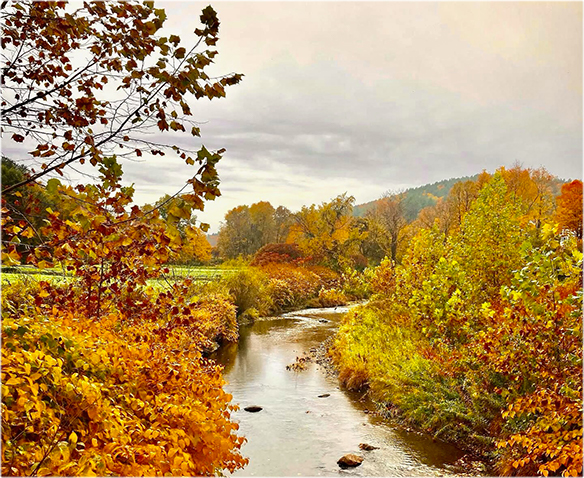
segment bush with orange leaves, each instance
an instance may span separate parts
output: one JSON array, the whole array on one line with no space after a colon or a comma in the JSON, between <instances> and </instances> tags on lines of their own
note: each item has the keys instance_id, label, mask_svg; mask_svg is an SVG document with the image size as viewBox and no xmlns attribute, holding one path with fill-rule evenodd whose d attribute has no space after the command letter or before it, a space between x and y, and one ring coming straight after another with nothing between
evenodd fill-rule
<instances>
[{"instance_id":1,"label":"bush with orange leaves","mask_svg":"<svg viewBox=\"0 0 584 478\"><path fill-rule=\"evenodd\" d=\"M319 290L322 284L318 275L310 271L305 268L283 263L269 263L260 268L270 278L271 290L270 294L272 297L273 303L276 308L282 310L295 307L302 306L310 299L317 296Z\"/></svg>"},{"instance_id":2,"label":"bush with orange leaves","mask_svg":"<svg viewBox=\"0 0 584 478\"><path fill-rule=\"evenodd\" d=\"M167 299L153 296L147 305L165 313L154 323L151 316L131 320L112 308L96 321L77 311L48 304L42 296L51 291L45 283L42 289L30 296L30 301L3 301L2 348L2 475L26 475L151 476L162 474L185 476L212 475L225 469L232 471L247 463L239 451L244 439L236 435L238 425L230 421L230 413L236 408L228 403L232 399L224 390L220 367L202 357L202 345L208 342L204 332L192 326L197 322L197 304L193 314L173 313L173 306L162 308L155 301ZM193 318L190 326L167 326L176 323L178 316Z\"/></svg>"},{"instance_id":3,"label":"bush with orange leaves","mask_svg":"<svg viewBox=\"0 0 584 478\"><path fill-rule=\"evenodd\" d=\"M270 243L260 248L256 253L250 265L255 266L259 266L271 263L291 263L304 260L304 256L300 250L297 244L279 243Z\"/></svg>"}]
</instances>

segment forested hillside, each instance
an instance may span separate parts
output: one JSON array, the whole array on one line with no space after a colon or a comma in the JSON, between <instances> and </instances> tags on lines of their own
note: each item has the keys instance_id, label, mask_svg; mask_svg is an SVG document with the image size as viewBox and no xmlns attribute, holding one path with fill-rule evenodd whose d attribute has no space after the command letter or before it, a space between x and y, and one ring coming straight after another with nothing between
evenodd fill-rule
<instances>
[{"instance_id":1,"label":"forested hillside","mask_svg":"<svg viewBox=\"0 0 584 478\"><path fill-rule=\"evenodd\" d=\"M454 185L458 182L477 179L477 175L447 179L413 188L409 188L400 193L404 195L403 205L404 207L404 215L408 221L413 221L418 215L421 210L426 207L435 205L438 199L446 197ZM354 206L354 215L358 217L363 217L368 211L373 210L380 199Z\"/></svg>"},{"instance_id":2,"label":"forested hillside","mask_svg":"<svg viewBox=\"0 0 584 478\"><path fill-rule=\"evenodd\" d=\"M414 220L424 207L434 206L439 199L447 196L454 185L459 182L464 182L469 180L474 181L479 177L478 173L472 176L467 176L442 180L437 182L407 189L401 192L404 196L403 202L404 216L409 223ZM354 205L353 214L358 217L362 217L369 211L374 209L379 199L365 203ZM554 178L553 183L553 192L555 196L559 195L561 185L564 181L559 178Z\"/></svg>"}]
</instances>

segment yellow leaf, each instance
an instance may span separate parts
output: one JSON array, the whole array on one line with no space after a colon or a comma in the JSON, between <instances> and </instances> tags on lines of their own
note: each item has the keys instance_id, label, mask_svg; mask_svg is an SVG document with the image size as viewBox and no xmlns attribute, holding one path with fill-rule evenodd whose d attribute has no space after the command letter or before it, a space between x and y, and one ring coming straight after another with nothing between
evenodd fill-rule
<instances>
[{"instance_id":1,"label":"yellow leaf","mask_svg":"<svg viewBox=\"0 0 584 478\"><path fill-rule=\"evenodd\" d=\"M77 439L78 439L77 435L74 431L70 434L69 439L69 441L74 444L77 443Z\"/></svg>"},{"instance_id":2,"label":"yellow leaf","mask_svg":"<svg viewBox=\"0 0 584 478\"><path fill-rule=\"evenodd\" d=\"M88 415L91 420L94 420L98 415L98 410L96 407L92 407L87 410Z\"/></svg>"},{"instance_id":3,"label":"yellow leaf","mask_svg":"<svg viewBox=\"0 0 584 478\"><path fill-rule=\"evenodd\" d=\"M34 236L34 232L32 228L29 227L25 229L25 230L22 234L22 236L27 238L31 238Z\"/></svg>"}]
</instances>

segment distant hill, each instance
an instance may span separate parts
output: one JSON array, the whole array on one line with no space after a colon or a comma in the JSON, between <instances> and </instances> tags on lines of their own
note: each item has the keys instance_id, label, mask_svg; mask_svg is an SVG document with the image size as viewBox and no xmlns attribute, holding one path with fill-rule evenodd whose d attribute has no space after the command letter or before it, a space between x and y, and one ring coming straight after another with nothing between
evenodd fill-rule
<instances>
[{"instance_id":1,"label":"distant hill","mask_svg":"<svg viewBox=\"0 0 584 478\"><path fill-rule=\"evenodd\" d=\"M470 180L475 181L479 175L475 175L449 179L405 190L404 207L404 215L407 221L413 221L418 215L423 208L434 205L439 198L446 197L454 185L459 182ZM378 200L374 200L366 203L354 206L353 215L359 217L365 216L366 212L375 207Z\"/></svg>"},{"instance_id":2,"label":"distant hill","mask_svg":"<svg viewBox=\"0 0 584 478\"><path fill-rule=\"evenodd\" d=\"M436 204L438 198L442 198L447 196L454 185L459 182L468 180L477 181L479 174L475 175L449 179L405 190L404 192L406 196L403 203L404 209L404 215L407 221L410 222L416 219L420 211L424 208ZM353 215L357 217L363 217L369 210L374 208L379 199L354 206ZM571 181L554 177L552 181L552 192L555 197L561 194L561 188L562 184Z\"/></svg>"}]
</instances>

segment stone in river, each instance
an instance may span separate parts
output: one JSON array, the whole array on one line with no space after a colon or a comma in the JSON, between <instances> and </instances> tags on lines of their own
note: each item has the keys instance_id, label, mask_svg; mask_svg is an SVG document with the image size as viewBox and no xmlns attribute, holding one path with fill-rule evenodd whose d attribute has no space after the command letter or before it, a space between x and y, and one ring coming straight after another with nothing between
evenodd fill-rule
<instances>
[{"instance_id":1,"label":"stone in river","mask_svg":"<svg viewBox=\"0 0 584 478\"><path fill-rule=\"evenodd\" d=\"M259 406L255 405L251 406L249 406L244 408L245 411L254 413L257 412L261 411L263 408Z\"/></svg>"},{"instance_id":2,"label":"stone in river","mask_svg":"<svg viewBox=\"0 0 584 478\"><path fill-rule=\"evenodd\" d=\"M360 443L359 446L359 448L366 451L369 451L380 448L369 444L364 443Z\"/></svg>"},{"instance_id":3,"label":"stone in river","mask_svg":"<svg viewBox=\"0 0 584 478\"><path fill-rule=\"evenodd\" d=\"M358 466L363 462L364 458L358 455L352 454L346 454L337 461L337 464L342 468L354 467Z\"/></svg>"},{"instance_id":4,"label":"stone in river","mask_svg":"<svg viewBox=\"0 0 584 478\"><path fill-rule=\"evenodd\" d=\"M325 394L319 395L318 398L326 398L330 396L330 394L326 393Z\"/></svg>"}]
</instances>

